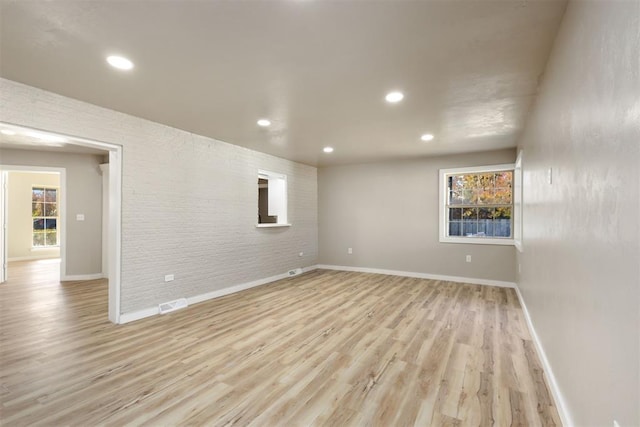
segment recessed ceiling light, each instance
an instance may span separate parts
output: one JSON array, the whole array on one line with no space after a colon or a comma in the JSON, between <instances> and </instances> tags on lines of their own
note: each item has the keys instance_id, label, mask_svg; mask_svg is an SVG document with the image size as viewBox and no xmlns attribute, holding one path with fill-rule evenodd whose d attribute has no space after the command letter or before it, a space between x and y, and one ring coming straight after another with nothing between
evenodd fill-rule
<instances>
[{"instance_id":1,"label":"recessed ceiling light","mask_svg":"<svg viewBox=\"0 0 640 427\"><path fill-rule=\"evenodd\" d=\"M424 134L421 136L421 140L427 142L425 141L430 141L434 139L434 135L430 134Z\"/></svg>"},{"instance_id":2,"label":"recessed ceiling light","mask_svg":"<svg viewBox=\"0 0 640 427\"><path fill-rule=\"evenodd\" d=\"M258 125L262 127L267 127L271 125L271 121L267 119L259 119L257 122Z\"/></svg>"},{"instance_id":3,"label":"recessed ceiling light","mask_svg":"<svg viewBox=\"0 0 640 427\"><path fill-rule=\"evenodd\" d=\"M59 136L48 134L41 133L37 132L26 132L25 135L31 137L44 141L49 142L67 142L67 139L64 138Z\"/></svg>"},{"instance_id":4,"label":"recessed ceiling light","mask_svg":"<svg viewBox=\"0 0 640 427\"><path fill-rule=\"evenodd\" d=\"M112 55L112 56L107 57L107 61L112 67L123 70L129 70L133 68L134 64L128 59L124 57Z\"/></svg>"},{"instance_id":5,"label":"recessed ceiling light","mask_svg":"<svg viewBox=\"0 0 640 427\"><path fill-rule=\"evenodd\" d=\"M326 153L330 153L334 151L334 148L327 146L328 147L324 147L323 150Z\"/></svg>"},{"instance_id":6,"label":"recessed ceiling light","mask_svg":"<svg viewBox=\"0 0 640 427\"><path fill-rule=\"evenodd\" d=\"M15 132L11 130L3 129L4 130L0 130L0 134L1 133L5 135L16 135L16 132Z\"/></svg>"},{"instance_id":7,"label":"recessed ceiling light","mask_svg":"<svg viewBox=\"0 0 640 427\"><path fill-rule=\"evenodd\" d=\"M385 96L385 100L390 103L396 103L402 100L404 97L403 93L398 91L394 91L389 93Z\"/></svg>"}]
</instances>

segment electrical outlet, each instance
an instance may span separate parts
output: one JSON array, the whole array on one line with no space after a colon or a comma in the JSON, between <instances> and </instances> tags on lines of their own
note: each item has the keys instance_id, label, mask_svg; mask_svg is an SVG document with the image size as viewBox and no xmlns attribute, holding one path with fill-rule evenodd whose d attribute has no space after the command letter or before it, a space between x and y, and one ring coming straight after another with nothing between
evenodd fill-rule
<instances>
[{"instance_id":1,"label":"electrical outlet","mask_svg":"<svg viewBox=\"0 0 640 427\"><path fill-rule=\"evenodd\" d=\"M353 254L353 249L352 248L348 248L348 254Z\"/></svg>"},{"instance_id":2,"label":"electrical outlet","mask_svg":"<svg viewBox=\"0 0 640 427\"><path fill-rule=\"evenodd\" d=\"M169 282L174 280L174 275L172 274L168 274L170 275L165 275L164 280L165 278L165 282Z\"/></svg>"},{"instance_id":3,"label":"electrical outlet","mask_svg":"<svg viewBox=\"0 0 640 427\"><path fill-rule=\"evenodd\" d=\"M76 216L76 220L79 221L84 221L85 219L85 215L83 214L77 214Z\"/></svg>"},{"instance_id":4,"label":"electrical outlet","mask_svg":"<svg viewBox=\"0 0 640 427\"><path fill-rule=\"evenodd\" d=\"M299 257L300 257L304 256L304 252L299 252Z\"/></svg>"},{"instance_id":5,"label":"electrical outlet","mask_svg":"<svg viewBox=\"0 0 640 427\"><path fill-rule=\"evenodd\" d=\"M471 255L466 255L466 261L467 263L471 263L472 257L471 259Z\"/></svg>"}]
</instances>

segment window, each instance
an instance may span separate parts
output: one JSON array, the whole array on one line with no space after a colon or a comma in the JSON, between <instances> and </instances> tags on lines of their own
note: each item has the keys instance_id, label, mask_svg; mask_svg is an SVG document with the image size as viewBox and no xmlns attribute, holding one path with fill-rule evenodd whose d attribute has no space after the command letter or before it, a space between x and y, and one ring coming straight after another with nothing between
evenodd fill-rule
<instances>
[{"instance_id":1,"label":"window","mask_svg":"<svg viewBox=\"0 0 640 427\"><path fill-rule=\"evenodd\" d=\"M441 203L440 226L440 241L454 243L510 244L514 244L513 235L513 186L514 164L482 167L450 169L440 169L440 197Z\"/></svg>"},{"instance_id":2,"label":"window","mask_svg":"<svg viewBox=\"0 0 640 427\"><path fill-rule=\"evenodd\" d=\"M59 240L57 224L58 224L58 189L46 187L32 187L32 247L50 247L59 245Z\"/></svg>"},{"instance_id":3,"label":"window","mask_svg":"<svg viewBox=\"0 0 640 427\"><path fill-rule=\"evenodd\" d=\"M287 217L287 179L286 175L260 170L258 174L258 227L265 227L288 226Z\"/></svg>"}]
</instances>

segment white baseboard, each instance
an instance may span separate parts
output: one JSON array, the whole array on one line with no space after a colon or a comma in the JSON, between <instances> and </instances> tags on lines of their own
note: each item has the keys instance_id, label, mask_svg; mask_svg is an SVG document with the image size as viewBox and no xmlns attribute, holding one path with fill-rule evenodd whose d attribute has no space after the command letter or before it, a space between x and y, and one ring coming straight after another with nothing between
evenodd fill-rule
<instances>
[{"instance_id":1,"label":"white baseboard","mask_svg":"<svg viewBox=\"0 0 640 427\"><path fill-rule=\"evenodd\" d=\"M226 288L187 298L188 305L194 304L238 292L255 287L290 277L287 273L281 274L258 280ZM303 273L316 269L318 266L312 266L303 268Z\"/></svg>"},{"instance_id":2,"label":"white baseboard","mask_svg":"<svg viewBox=\"0 0 640 427\"><path fill-rule=\"evenodd\" d=\"M474 284L511 288L515 288L516 286L514 282L501 281L495 280L464 277L441 275L437 275L425 273L413 272L361 267L341 266L319 264L316 268L323 269L359 272L390 275L437 280Z\"/></svg>"},{"instance_id":3,"label":"white baseboard","mask_svg":"<svg viewBox=\"0 0 640 427\"><path fill-rule=\"evenodd\" d=\"M515 289L525 317L526 322L533 340L535 346L542 363L545 375L548 380L550 390L563 425L566 427L572 427L574 424L565 400L561 392L554 374L541 342L536 332L528 310L522 295L518 287L516 285Z\"/></svg>"},{"instance_id":4,"label":"white baseboard","mask_svg":"<svg viewBox=\"0 0 640 427\"><path fill-rule=\"evenodd\" d=\"M8 258L6 262L23 261L37 260L44 259L49 259L60 258L59 254L52 254L50 255L34 255L30 256L16 257Z\"/></svg>"},{"instance_id":5,"label":"white baseboard","mask_svg":"<svg viewBox=\"0 0 640 427\"><path fill-rule=\"evenodd\" d=\"M263 285L290 277L288 273L281 274L258 280L214 291L199 295L188 297L187 301L189 305L220 297L245 290ZM120 324L128 323L134 321L159 314L159 307L154 307L128 313L124 313L120 315ZM318 268L316 265L302 268L303 273L314 270Z\"/></svg>"},{"instance_id":6,"label":"white baseboard","mask_svg":"<svg viewBox=\"0 0 640 427\"><path fill-rule=\"evenodd\" d=\"M87 281L92 280L103 279L104 275L101 273L94 273L96 274L74 275L66 275L61 277L61 281Z\"/></svg>"},{"instance_id":7,"label":"white baseboard","mask_svg":"<svg viewBox=\"0 0 640 427\"><path fill-rule=\"evenodd\" d=\"M149 308L128 313L124 313L120 315L119 322L121 324L132 322L138 320L149 317L159 314L159 307L155 307Z\"/></svg>"}]
</instances>

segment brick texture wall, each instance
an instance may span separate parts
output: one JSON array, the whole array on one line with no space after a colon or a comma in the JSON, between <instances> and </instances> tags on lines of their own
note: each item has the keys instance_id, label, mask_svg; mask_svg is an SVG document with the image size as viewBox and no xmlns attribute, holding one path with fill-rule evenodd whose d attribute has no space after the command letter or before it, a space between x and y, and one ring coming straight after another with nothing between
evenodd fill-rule
<instances>
[{"instance_id":1,"label":"brick texture wall","mask_svg":"<svg viewBox=\"0 0 640 427\"><path fill-rule=\"evenodd\" d=\"M121 312L128 313L155 306L159 303L182 297L190 297L283 273L292 268L310 266L317 263L318 244L317 219L317 172L315 168L197 135L58 95L0 78L0 121L123 145ZM257 228L257 169L262 169L286 174L288 178L288 205L290 228ZM175 274L175 281L164 283L164 274Z\"/></svg>"}]
</instances>

